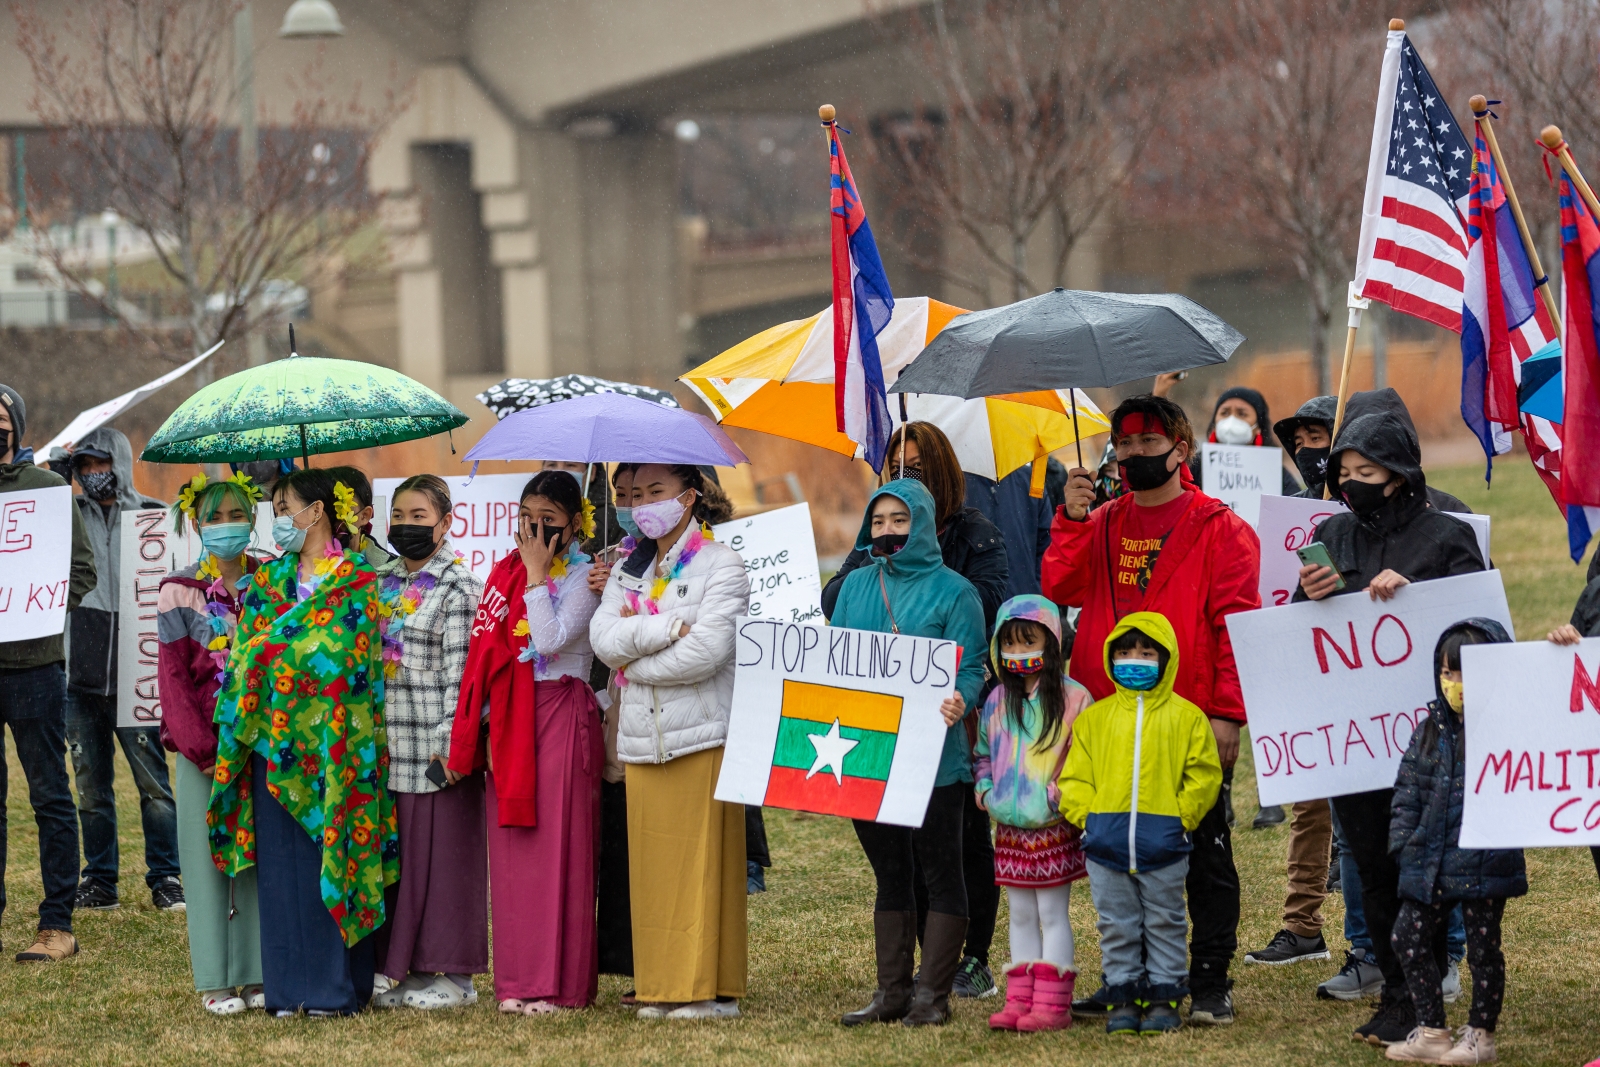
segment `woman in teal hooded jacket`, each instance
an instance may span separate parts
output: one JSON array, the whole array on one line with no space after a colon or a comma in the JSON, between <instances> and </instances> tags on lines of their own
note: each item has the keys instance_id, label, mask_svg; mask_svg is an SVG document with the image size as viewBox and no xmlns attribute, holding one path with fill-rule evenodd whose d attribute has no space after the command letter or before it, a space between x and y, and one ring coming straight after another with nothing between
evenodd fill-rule
<instances>
[{"instance_id":1,"label":"woman in teal hooded jacket","mask_svg":"<svg viewBox=\"0 0 1600 1067\"><path fill-rule=\"evenodd\" d=\"M973 778L962 714L975 703L983 682L984 616L978 593L966 579L944 566L937 538L932 495L916 480L902 479L887 483L870 499L856 548L871 552L868 561L848 575L829 623L834 626L955 640L962 648L955 695L945 701L946 734L938 772L922 825L919 829L855 820L855 829L878 882L874 917L878 986L870 1005L843 1017L845 1026L901 1020L907 1025L937 1025L949 1020L948 998L963 947L967 924L967 900L963 877L961 828L964 801ZM931 902L923 940L923 965L913 998L912 982L917 935L914 870L921 867Z\"/></svg>"}]
</instances>

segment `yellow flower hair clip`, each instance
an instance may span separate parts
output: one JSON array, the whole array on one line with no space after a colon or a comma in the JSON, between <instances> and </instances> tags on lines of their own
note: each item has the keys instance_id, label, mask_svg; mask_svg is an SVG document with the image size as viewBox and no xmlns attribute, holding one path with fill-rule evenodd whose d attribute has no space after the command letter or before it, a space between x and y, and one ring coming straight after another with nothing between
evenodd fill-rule
<instances>
[{"instance_id":1,"label":"yellow flower hair clip","mask_svg":"<svg viewBox=\"0 0 1600 1067\"><path fill-rule=\"evenodd\" d=\"M354 531L358 525L357 521L360 509L353 489L338 481L334 486L335 506L335 517L350 530Z\"/></svg>"},{"instance_id":2,"label":"yellow flower hair clip","mask_svg":"<svg viewBox=\"0 0 1600 1067\"><path fill-rule=\"evenodd\" d=\"M207 477L204 473L196 473L178 495L177 506L180 512L188 516L192 520L196 520L196 501L198 494L204 490L209 483Z\"/></svg>"},{"instance_id":3,"label":"yellow flower hair clip","mask_svg":"<svg viewBox=\"0 0 1600 1067\"><path fill-rule=\"evenodd\" d=\"M595 535L596 528L595 519L595 508L592 501L586 498L582 502L582 514L581 535L584 540L592 539Z\"/></svg>"},{"instance_id":4,"label":"yellow flower hair clip","mask_svg":"<svg viewBox=\"0 0 1600 1067\"><path fill-rule=\"evenodd\" d=\"M227 481L238 486L244 494L252 508L261 502L264 497L262 489L243 471L236 471Z\"/></svg>"}]
</instances>

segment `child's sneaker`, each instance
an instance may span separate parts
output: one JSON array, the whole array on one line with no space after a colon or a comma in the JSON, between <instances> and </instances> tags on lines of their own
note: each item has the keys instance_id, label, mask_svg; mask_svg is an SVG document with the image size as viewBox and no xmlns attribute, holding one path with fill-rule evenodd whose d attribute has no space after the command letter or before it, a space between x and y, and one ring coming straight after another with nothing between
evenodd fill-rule
<instances>
[{"instance_id":1,"label":"child's sneaker","mask_svg":"<svg viewBox=\"0 0 1600 1067\"><path fill-rule=\"evenodd\" d=\"M1073 1000L1071 1010L1073 1016L1077 1018L1096 1019L1105 1017L1113 1008L1108 992L1108 988L1102 976L1101 986L1089 997Z\"/></svg>"},{"instance_id":2,"label":"child's sneaker","mask_svg":"<svg viewBox=\"0 0 1600 1067\"><path fill-rule=\"evenodd\" d=\"M996 995L999 991L991 970L988 965L972 956L964 956L961 960L951 987L951 995L961 998L985 998Z\"/></svg>"},{"instance_id":3,"label":"child's sneaker","mask_svg":"<svg viewBox=\"0 0 1600 1067\"><path fill-rule=\"evenodd\" d=\"M1449 1030L1418 1026L1412 1030L1405 1040L1388 1046L1385 1054L1388 1060L1439 1064L1445 1062L1442 1058L1453 1051Z\"/></svg>"},{"instance_id":4,"label":"child's sneaker","mask_svg":"<svg viewBox=\"0 0 1600 1067\"><path fill-rule=\"evenodd\" d=\"M1016 1030L1018 1021L1032 1010L1034 979L1028 963L1018 963L1003 973L1007 979L1005 1006L1001 1011L990 1015L989 1028L997 1030Z\"/></svg>"},{"instance_id":5,"label":"child's sneaker","mask_svg":"<svg viewBox=\"0 0 1600 1067\"><path fill-rule=\"evenodd\" d=\"M1139 1026L1140 1036L1156 1036L1178 1030L1182 1027L1182 1019L1179 1010L1180 1001L1158 1001L1147 1006Z\"/></svg>"},{"instance_id":6,"label":"child's sneaker","mask_svg":"<svg viewBox=\"0 0 1600 1067\"><path fill-rule=\"evenodd\" d=\"M1106 1022L1106 1033L1111 1034L1120 1034L1135 1035L1139 1033L1142 1013L1138 1004L1122 1004L1111 1007Z\"/></svg>"},{"instance_id":7,"label":"child's sneaker","mask_svg":"<svg viewBox=\"0 0 1600 1067\"><path fill-rule=\"evenodd\" d=\"M1449 1053L1440 1058L1439 1062L1443 1064L1478 1064L1494 1062L1496 1058L1496 1051L1492 1032L1468 1025L1460 1028L1457 1032L1457 1041Z\"/></svg>"},{"instance_id":8,"label":"child's sneaker","mask_svg":"<svg viewBox=\"0 0 1600 1067\"><path fill-rule=\"evenodd\" d=\"M1234 1021L1235 1014L1230 992L1224 989L1198 992L1193 994L1191 1000L1190 1021L1191 1025L1205 1025L1220 1026L1231 1025Z\"/></svg>"}]
</instances>

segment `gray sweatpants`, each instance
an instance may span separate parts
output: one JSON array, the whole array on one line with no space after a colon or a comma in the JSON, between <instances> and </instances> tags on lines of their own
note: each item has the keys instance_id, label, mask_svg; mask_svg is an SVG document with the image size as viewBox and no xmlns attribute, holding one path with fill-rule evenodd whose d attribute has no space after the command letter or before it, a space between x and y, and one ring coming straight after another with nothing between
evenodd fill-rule
<instances>
[{"instance_id":1,"label":"gray sweatpants","mask_svg":"<svg viewBox=\"0 0 1600 1067\"><path fill-rule=\"evenodd\" d=\"M1173 864L1133 874L1111 868L1089 859L1087 868L1093 902L1097 911L1105 983L1114 989L1149 986L1157 999L1170 999L1176 995L1169 989L1187 984L1185 885L1188 866L1187 855ZM1123 994L1132 1000L1132 992Z\"/></svg>"}]
</instances>

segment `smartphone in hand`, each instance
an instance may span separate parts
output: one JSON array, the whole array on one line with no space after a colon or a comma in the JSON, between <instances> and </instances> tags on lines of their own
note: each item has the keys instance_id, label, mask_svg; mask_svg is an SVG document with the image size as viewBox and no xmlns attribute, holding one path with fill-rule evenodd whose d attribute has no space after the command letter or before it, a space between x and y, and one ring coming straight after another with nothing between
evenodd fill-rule
<instances>
[{"instance_id":1,"label":"smartphone in hand","mask_svg":"<svg viewBox=\"0 0 1600 1067\"><path fill-rule=\"evenodd\" d=\"M1328 568L1335 580L1335 591L1343 591L1346 587L1347 583L1334 565L1326 545L1319 542L1313 542L1296 550L1298 556L1303 566L1319 566Z\"/></svg>"},{"instance_id":2,"label":"smartphone in hand","mask_svg":"<svg viewBox=\"0 0 1600 1067\"><path fill-rule=\"evenodd\" d=\"M446 774L443 762L435 757L429 764L425 772L425 777L441 789L448 787L449 783Z\"/></svg>"}]
</instances>

